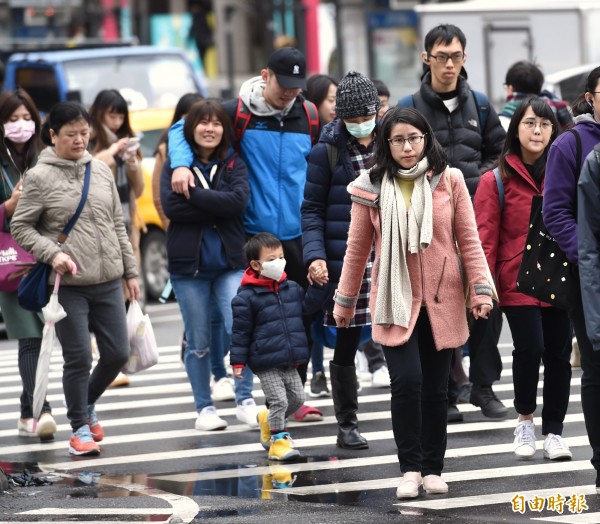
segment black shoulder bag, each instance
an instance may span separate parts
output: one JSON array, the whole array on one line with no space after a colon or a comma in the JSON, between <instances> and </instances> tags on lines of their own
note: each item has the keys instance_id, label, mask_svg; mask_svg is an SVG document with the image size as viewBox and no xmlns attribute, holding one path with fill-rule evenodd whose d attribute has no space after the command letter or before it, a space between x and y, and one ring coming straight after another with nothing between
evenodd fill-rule
<instances>
[{"instance_id":1,"label":"black shoulder bag","mask_svg":"<svg viewBox=\"0 0 600 524\"><path fill-rule=\"evenodd\" d=\"M577 265L570 262L555 240L548 232L544 224L542 213L543 195L534 195L532 202L529 224L529 229L516 283L517 291L559 308L569 311L580 301L580 285ZM582 151L581 138L576 130L570 129L576 138L577 148L576 185L580 175L582 159Z\"/></svg>"}]
</instances>

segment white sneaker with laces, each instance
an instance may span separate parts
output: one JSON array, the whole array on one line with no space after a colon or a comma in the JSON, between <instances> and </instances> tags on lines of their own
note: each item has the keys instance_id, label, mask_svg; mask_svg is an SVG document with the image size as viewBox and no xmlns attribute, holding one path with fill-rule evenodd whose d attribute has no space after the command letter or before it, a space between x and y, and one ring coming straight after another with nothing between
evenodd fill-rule
<instances>
[{"instance_id":1,"label":"white sneaker with laces","mask_svg":"<svg viewBox=\"0 0 600 524\"><path fill-rule=\"evenodd\" d=\"M553 460L570 460L572 457L572 453L560 435L549 433L543 443L543 451L544 457Z\"/></svg>"},{"instance_id":2,"label":"white sneaker with laces","mask_svg":"<svg viewBox=\"0 0 600 524\"><path fill-rule=\"evenodd\" d=\"M227 422L223 419L219 417L216 410L214 406L207 406L202 409L195 423L195 429L205 431L221 430L227 428Z\"/></svg>"},{"instance_id":3,"label":"white sneaker with laces","mask_svg":"<svg viewBox=\"0 0 600 524\"><path fill-rule=\"evenodd\" d=\"M228 377L223 377L225 378L220 379L214 383L212 391L212 399L215 401L226 401L235 399L235 395L234 388L232 382Z\"/></svg>"},{"instance_id":4,"label":"white sneaker with laces","mask_svg":"<svg viewBox=\"0 0 600 524\"><path fill-rule=\"evenodd\" d=\"M514 452L517 457L524 458L529 458L534 456L536 451L536 446L535 427L532 421L526 420L518 423L514 432L515 437L514 442Z\"/></svg>"},{"instance_id":5,"label":"white sneaker with laces","mask_svg":"<svg viewBox=\"0 0 600 524\"><path fill-rule=\"evenodd\" d=\"M259 424L257 420L258 409L253 398L249 398L244 400L236 406L236 418L241 422L246 424L252 428L258 428Z\"/></svg>"},{"instance_id":6,"label":"white sneaker with laces","mask_svg":"<svg viewBox=\"0 0 600 524\"><path fill-rule=\"evenodd\" d=\"M375 371L372 375L372 387L379 388L390 387L390 377L388 368L385 365Z\"/></svg>"}]
</instances>

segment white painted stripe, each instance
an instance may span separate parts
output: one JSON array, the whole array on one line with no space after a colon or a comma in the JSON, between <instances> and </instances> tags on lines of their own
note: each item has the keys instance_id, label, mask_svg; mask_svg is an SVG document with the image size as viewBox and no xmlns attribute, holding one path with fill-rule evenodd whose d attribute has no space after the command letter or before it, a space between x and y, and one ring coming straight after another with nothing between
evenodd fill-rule
<instances>
[{"instance_id":1,"label":"white painted stripe","mask_svg":"<svg viewBox=\"0 0 600 524\"><path fill-rule=\"evenodd\" d=\"M536 521L556 522L562 524L598 524L600 521L600 512L596 512L588 513L587 512L579 514L570 513L552 517L532 517L531 520Z\"/></svg>"},{"instance_id":2,"label":"white painted stripe","mask_svg":"<svg viewBox=\"0 0 600 524\"><path fill-rule=\"evenodd\" d=\"M261 445L257 443L226 446L219 446L212 448L193 449L182 451L165 451L157 453L152 453L92 459L75 463L71 461L58 464L54 463L45 465L49 471L57 471L126 463L130 464L164 460L188 459L192 457L228 455L238 453L253 453L257 451L264 451ZM512 453L512 449L505 445L493 445L471 448L467 448L469 453L461 452L461 448L449 449L446 454L448 458L457 458L479 454ZM54 443L36 444L2 448L3 455L7 454L37 451L45 449L64 449L67 443L52 442ZM336 439L335 435L302 439L294 439L295 447L301 449L335 445ZM390 440L394 438L391 430L374 432L361 432L368 441ZM102 446L113 443L134 442L140 440L136 434L116 437L108 437L103 441ZM148 441L152 438L164 439L166 434L171 435L167 438L176 438L181 436L183 432L179 431L172 432L153 432L146 435ZM586 445L585 437L571 437L575 446ZM196 432L195 435L210 435L220 437L221 432ZM460 428L463 432L468 432L470 428L464 428L467 424ZM249 438L256 439L254 430ZM331 424L335 423L332 416ZM317 422L311 424L323 424ZM489 429L497 429L497 426Z\"/></svg>"},{"instance_id":3,"label":"white painted stripe","mask_svg":"<svg viewBox=\"0 0 600 524\"><path fill-rule=\"evenodd\" d=\"M200 507L191 498L163 491L140 484L127 482L115 482L108 478L100 478L100 484L117 488L159 499L169 504L170 508L49 508L20 512L24 515L38 514L71 515L87 515L91 514L100 515L170 515L172 520L176 520L185 524L191 522L200 510L212 509L208 506ZM62 475L67 478L72 478L72 475Z\"/></svg>"},{"instance_id":4,"label":"white painted stripe","mask_svg":"<svg viewBox=\"0 0 600 524\"><path fill-rule=\"evenodd\" d=\"M440 499L427 501L409 502L401 502L394 505L415 507L423 509L439 510L491 505L500 504L511 504L511 500L517 493L525 497L525 500L530 500L536 496L544 498L558 494L568 498L573 494L596 495L595 486L585 485L580 486L572 486L560 487L527 491L517 491L485 495L485 494L474 496ZM526 511L523 517L532 516L532 512ZM579 520L571 522L583 522Z\"/></svg>"},{"instance_id":5,"label":"white painted stripe","mask_svg":"<svg viewBox=\"0 0 600 524\"><path fill-rule=\"evenodd\" d=\"M443 478L447 483L478 480L486 480L499 478L528 476L536 474L552 474L575 471L593 470L589 460L583 461L559 462L526 465L510 467L482 469L456 472L443 473ZM307 495L372 490L396 487L399 481L399 477L392 478L331 484L280 489L276 491L296 495ZM465 504L458 502L451 502L460 500L451 498L431 501L426 501L403 504L418 507L426 507L430 509L446 509L444 503L452 504L448 507L467 507L475 504ZM473 498L480 501L485 495L481 495ZM440 504L440 508L435 505Z\"/></svg>"},{"instance_id":6,"label":"white painted stripe","mask_svg":"<svg viewBox=\"0 0 600 524\"><path fill-rule=\"evenodd\" d=\"M33 510L16 513L22 515L87 515L91 514L100 515L172 515L172 508L103 508L99 507L83 508L56 508L49 507Z\"/></svg>"},{"instance_id":7,"label":"white painted stripe","mask_svg":"<svg viewBox=\"0 0 600 524\"><path fill-rule=\"evenodd\" d=\"M379 465L385 465L397 463L397 454L374 456L351 459L340 459L333 461L312 462L299 464L287 463L283 465L292 472L327 470L333 470L349 468L368 467ZM164 475L151 478L179 482L191 482L201 480L210 480L258 475L262 475L270 471L268 466L259 466L257 467L249 467L210 471L197 472L180 474ZM448 449L444 459L460 458L496 454L512 454L514 446L510 444L482 446ZM588 437L580 436L563 439L571 448L589 446ZM303 442L295 440L296 448L300 447ZM537 441L538 448L542 448L542 441Z\"/></svg>"}]
</instances>

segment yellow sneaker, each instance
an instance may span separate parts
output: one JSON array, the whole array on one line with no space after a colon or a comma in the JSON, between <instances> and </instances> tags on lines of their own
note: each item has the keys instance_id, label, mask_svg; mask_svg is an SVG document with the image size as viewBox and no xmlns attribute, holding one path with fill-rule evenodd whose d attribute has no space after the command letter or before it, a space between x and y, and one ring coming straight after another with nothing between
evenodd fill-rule
<instances>
[{"instance_id":1,"label":"yellow sneaker","mask_svg":"<svg viewBox=\"0 0 600 524\"><path fill-rule=\"evenodd\" d=\"M268 458L271 460L276 460L283 461L296 458L300 455L299 451L295 449L290 434L287 432L281 432L271 436L271 443L268 454Z\"/></svg>"},{"instance_id":2,"label":"yellow sneaker","mask_svg":"<svg viewBox=\"0 0 600 524\"><path fill-rule=\"evenodd\" d=\"M262 481L261 496L259 497L263 500L271 500L271 491L273 488L273 476L269 473L262 476Z\"/></svg>"},{"instance_id":3,"label":"yellow sneaker","mask_svg":"<svg viewBox=\"0 0 600 524\"><path fill-rule=\"evenodd\" d=\"M265 409L260 411L257 415L257 420L259 424L260 428L260 442L264 449L268 451L271 445L270 441L271 437L271 431L268 422L269 409Z\"/></svg>"},{"instance_id":4,"label":"yellow sneaker","mask_svg":"<svg viewBox=\"0 0 600 524\"><path fill-rule=\"evenodd\" d=\"M296 475L292 475L292 471L288 468L286 466L277 464L269 466L272 478L272 489L283 489L287 488L292 487L297 477Z\"/></svg>"}]
</instances>

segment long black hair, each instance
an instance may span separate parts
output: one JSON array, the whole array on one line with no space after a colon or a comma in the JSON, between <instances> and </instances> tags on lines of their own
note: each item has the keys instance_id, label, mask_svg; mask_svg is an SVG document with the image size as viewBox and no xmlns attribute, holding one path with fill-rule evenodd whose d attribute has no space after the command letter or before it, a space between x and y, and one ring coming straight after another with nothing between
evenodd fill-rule
<instances>
[{"instance_id":1,"label":"long black hair","mask_svg":"<svg viewBox=\"0 0 600 524\"><path fill-rule=\"evenodd\" d=\"M584 93L580 94L572 103L571 107L574 116L578 116L584 114L594 114L594 107L585 99L585 94L595 92L599 81L600 81L600 67L595 67L589 74L586 80Z\"/></svg>"},{"instance_id":2,"label":"long black hair","mask_svg":"<svg viewBox=\"0 0 600 524\"><path fill-rule=\"evenodd\" d=\"M528 108L531 108L536 116L542 119L549 120L552 124L552 132L549 141L542 154L534 163L533 168L532 177L538 184L544 179L548 152L550 146L559 133L559 125L552 109L545 100L536 96L531 96L524 99L518 107L512 117L508 128L506 137L498 163L500 173L503 179L507 179L516 174L514 169L510 166L506 159L507 155L514 154L518 156L521 160L523 159L521 144L519 140L518 132L522 119Z\"/></svg>"},{"instance_id":3,"label":"long black hair","mask_svg":"<svg viewBox=\"0 0 600 524\"><path fill-rule=\"evenodd\" d=\"M158 146L163 143L168 144L168 132L171 126L173 125L183 118L183 116L187 114L194 103L204 99L204 98L200 93L194 92L183 94L179 100L175 108L173 116L168 128L165 129L160 136L156 147L153 155L156 155L158 151Z\"/></svg>"},{"instance_id":4,"label":"long black hair","mask_svg":"<svg viewBox=\"0 0 600 524\"><path fill-rule=\"evenodd\" d=\"M376 137L375 154L373 158L373 168L370 173L371 183L381 182L386 172L391 179L400 167L391 154L389 139L394 126L398 124L407 124L417 128L424 136L425 144L422 157L427 157L430 169L436 174L441 173L447 166L447 156L444 150L437 140L429 123L419 111L413 108L396 106L387 111L382 120Z\"/></svg>"},{"instance_id":5,"label":"long black hair","mask_svg":"<svg viewBox=\"0 0 600 524\"><path fill-rule=\"evenodd\" d=\"M18 166L19 171L23 171L34 164L40 151L44 148L40 136L41 124L41 120L39 112L34 102L28 93L23 89L18 87L14 92L6 91L0 94L0 134L4 148L0 148L0 156L7 162L11 157L18 165L22 158L23 164ZM25 144L23 157L17 154L17 151L11 141L4 138L4 124L8 121L11 116L22 104L30 114L32 120L35 124L35 133Z\"/></svg>"}]
</instances>

